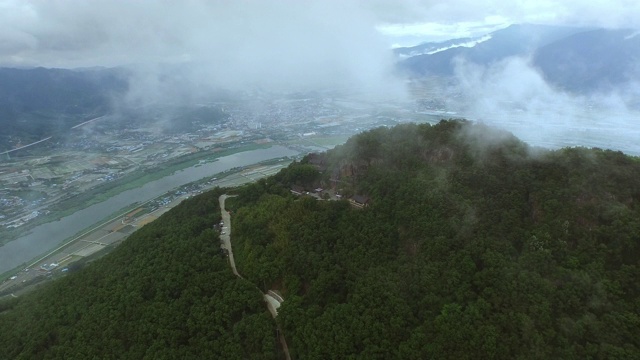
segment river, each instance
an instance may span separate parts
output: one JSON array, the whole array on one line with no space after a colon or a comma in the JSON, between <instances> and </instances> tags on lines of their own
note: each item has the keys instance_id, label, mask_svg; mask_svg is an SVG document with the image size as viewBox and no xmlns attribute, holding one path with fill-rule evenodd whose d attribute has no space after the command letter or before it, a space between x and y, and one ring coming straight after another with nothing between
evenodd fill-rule
<instances>
[{"instance_id":1,"label":"river","mask_svg":"<svg viewBox=\"0 0 640 360\"><path fill-rule=\"evenodd\" d=\"M266 160L296 155L300 153L279 145L268 148L242 152L227 156L218 158L217 161L187 168L157 180L149 182L141 187L125 191L106 200L76 212L59 220L37 226L27 234L0 247L0 272L7 271L51 250L60 245L60 243L82 230L104 219L118 210L138 202L144 202L154 198L182 185L237 167L251 165Z\"/></svg>"}]
</instances>

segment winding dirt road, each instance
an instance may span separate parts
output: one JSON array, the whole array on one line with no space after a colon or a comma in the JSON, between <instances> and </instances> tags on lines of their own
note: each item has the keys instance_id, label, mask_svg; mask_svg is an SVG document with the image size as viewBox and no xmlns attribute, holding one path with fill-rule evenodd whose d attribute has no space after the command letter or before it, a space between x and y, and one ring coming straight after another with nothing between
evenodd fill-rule
<instances>
[{"instance_id":1,"label":"winding dirt road","mask_svg":"<svg viewBox=\"0 0 640 360\"><path fill-rule=\"evenodd\" d=\"M225 204L225 200L230 197L235 197L224 194L219 197L219 201L221 212L222 219L223 223L223 229L221 232L220 238L222 242L220 247L228 251L229 262L231 266L233 272L237 277L243 278L237 271L234 258L230 239L231 231L231 226L230 215L228 211L226 211Z\"/></svg>"},{"instance_id":2,"label":"winding dirt road","mask_svg":"<svg viewBox=\"0 0 640 360\"><path fill-rule=\"evenodd\" d=\"M240 278L244 278L237 272L231 244L231 217L228 211L226 211L225 204L225 199L236 196L224 194L219 197L219 202L223 224L223 225L220 237L221 243L221 248L228 250L228 256L230 265L234 274ZM262 294L268 309L274 319L277 317L277 311L284 299L279 295L270 289L266 294ZM282 346L286 359L291 360L287 344L283 334L278 327L279 340Z\"/></svg>"}]
</instances>

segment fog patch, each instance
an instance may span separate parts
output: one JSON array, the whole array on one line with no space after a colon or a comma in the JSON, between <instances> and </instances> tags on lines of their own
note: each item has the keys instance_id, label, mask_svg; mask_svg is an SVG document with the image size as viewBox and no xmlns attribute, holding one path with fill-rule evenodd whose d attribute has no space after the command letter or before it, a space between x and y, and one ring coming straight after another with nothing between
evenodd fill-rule
<instances>
[{"instance_id":1,"label":"fog patch","mask_svg":"<svg viewBox=\"0 0 640 360\"><path fill-rule=\"evenodd\" d=\"M469 149L468 154L481 164L490 163L503 158L506 158L512 161L519 161L533 157L537 157L539 153L538 149L534 149L522 141L512 133L500 127L494 127L481 123L463 125L456 134Z\"/></svg>"},{"instance_id":2,"label":"fog patch","mask_svg":"<svg viewBox=\"0 0 640 360\"><path fill-rule=\"evenodd\" d=\"M640 146L637 141L640 136L640 113L637 108L638 84L630 80L624 88L613 92L584 95L575 95L552 87L531 64L529 58L513 57L488 66L481 66L456 58L455 73L458 98L448 104L461 116L510 131L523 140L533 145L554 148L569 146L581 146L607 148L623 151L635 155L640 155Z\"/></svg>"},{"instance_id":3,"label":"fog patch","mask_svg":"<svg viewBox=\"0 0 640 360\"><path fill-rule=\"evenodd\" d=\"M160 102L196 101L206 90L217 89L259 89L277 92L288 92L331 89L370 98L385 98L404 97L404 84L395 76L394 59L384 38L374 27L378 18L369 3L357 1L221 1L191 0L186 2L152 1L96 0L89 3L81 1L65 1L29 2L24 7L29 16L0 16L9 20L6 31L0 37L0 66L37 66L71 68L92 66L125 67L133 72L128 100L133 104Z\"/></svg>"}]
</instances>

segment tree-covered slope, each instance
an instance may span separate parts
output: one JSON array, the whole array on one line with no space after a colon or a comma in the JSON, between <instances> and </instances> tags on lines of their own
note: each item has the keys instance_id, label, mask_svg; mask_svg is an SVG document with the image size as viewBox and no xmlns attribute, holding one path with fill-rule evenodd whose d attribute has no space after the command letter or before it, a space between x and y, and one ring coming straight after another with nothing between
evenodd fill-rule
<instances>
[{"instance_id":1,"label":"tree-covered slope","mask_svg":"<svg viewBox=\"0 0 640 360\"><path fill-rule=\"evenodd\" d=\"M222 191L213 191L184 202L155 222L142 228L111 253L87 267L30 294L0 304L0 359L241 359L275 359L278 353L275 325L265 307L260 292L251 284L232 275L226 259L220 256L218 234L211 225L220 221L218 198Z\"/></svg>"},{"instance_id":2,"label":"tree-covered slope","mask_svg":"<svg viewBox=\"0 0 640 360\"><path fill-rule=\"evenodd\" d=\"M246 280L234 279L225 259L219 256L217 233L210 227L220 219L217 199L223 190L212 191L181 204L154 223L139 230L113 252L84 269L27 296L0 303L0 358L280 358L275 328L255 287L280 291L284 298L277 320L293 359L638 359L640 353L640 160L618 152L578 148L550 151L530 148L508 133L462 121L444 121L434 126L409 124L364 132L328 153L309 156L274 176L231 191L239 196L226 201L232 213L232 242L237 268ZM291 194L310 192L319 187L332 190L321 199L340 193L343 200L323 200ZM344 199L351 196L368 204L357 208Z\"/></svg>"},{"instance_id":3,"label":"tree-covered slope","mask_svg":"<svg viewBox=\"0 0 640 360\"><path fill-rule=\"evenodd\" d=\"M260 287L281 289L285 299L278 317L294 358L315 359L345 358L378 359L531 359L638 358L640 354L640 212L640 161L617 152L581 148L546 151L530 148L509 134L460 121L448 121L435 125L405 125L390 129L377 129L359 135L325 155L310 157L272 178L247 186L235 200L233 244L239 271ZM312 189L319 186L371 198L369 206L359 210L344 201L319 201L311 197L295 197L287 190L294 185Z\"/></svg>"}]
</instances>

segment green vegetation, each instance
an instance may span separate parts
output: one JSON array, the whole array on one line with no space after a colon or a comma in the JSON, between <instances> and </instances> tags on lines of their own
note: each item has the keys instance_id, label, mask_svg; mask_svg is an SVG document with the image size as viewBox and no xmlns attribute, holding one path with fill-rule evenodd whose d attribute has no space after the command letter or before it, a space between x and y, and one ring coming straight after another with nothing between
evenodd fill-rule
<instances>
[{"instance_id":1,"label":"green vegetation","mask_svg":"<svg viewBox=\"0 0 640 360\"><path fill-rule=\"evenodd\" d=\"M348 140L349 136L345 135L338 135L334 136L323 136L308 138L304 138L287 141L287 143L294 145L304 145L325 146L329 146L333 147L333 146L345 143Z\"/></svg>"},{"instance_id":2,"label":"green vegetation","mask_svg":"<svg viewBox=\"0 0 640 360\"><path fill-rule=\"evenodd\" d=\"M275 359L278 355L275 327L257 289L249 282L233 277L225 258L220 256L218 234L210 226L220 220L218 201L221 190L216 190L185 201L159 220L139 230L110 254L96 261L92 265L45 286L32 294L0 302L0 359L103 358L182 358Z\"/></svg>"},{"instance_id":3,"label":"green vegetation","mask_svg":"<svg viewBox=\"0 0 640 360\"><path fill-rule=\"evenodd\" d=\"M39 217L16 229L0 229L1 240L0 245L7 243L17 238L26 231L36 226L56 220L74 213L97 203L104 201L125 191L137 188L186 168L196 165L200 160L213 161L218 158L241 152L267 148L273 146L268 144L249 144L230 148L219 151L207 151L181 156L155 167L139 171L135 171L113 181L108 182L84 192L60 201L51 207L51 213Z\"/></svg>"},{"instance_id":4,"label":"green vegetation","mask_svg":"<svg viewBox=\"0 0 640 360\"><path fill-rule=\"evenodd\" d=\"M526 359L638 358L640 354L640 261L640 162L619 152L576 148L551 151L532 150L509 134L464 122L450 121L435 125L405 125L390 129L377 129L361 134L324 156L328 169L311 179L307 159L274 177L245 187L232 204L235 209L233 241L238 270L256 285L279 289L286 299L277 316L294 358L319 359L341 358L384 359ZM295 184L310 188L334 184L341 190L370 196L371 206L361 210L351 207L346 201L332 202L290 195L287 188Z\"/></svg>"},{"instance_id":5,"label":"green vegetation","mask_svg":"<svg viewBox=\"0 0 640 360\"><path fill-rule=\"evenodd\" d=\"M11 192L13 193L10 195L19 197L26 201L34 201L42 199L46 197L46 193L40 191L26 190L19 190Z\"/></svg>"},{"instance_id":6,"label":"green vegetation","mask_svg":"<svg viewBox=\"0 0 640 360\"><path fill-rule=\"evenodd\" d=\"M270 147L271 145L250 144L240 147L227 149L219 151L212 151L200 152L179 157L171 160L156 167L134 172L116 180L109 182L59 203L52 208L57 212L58 216L65 216L83 208L101 202L122 192L140 187L148 183L170 175L176 172L195 165L201 160L212 161L220 157L231 155L240 152L248 151Z\"/></svg>"},{"instance_id":7,"label":"green vegetation","mask_svg":"<svg viewBox=\"0 0 640 360\"><path fill-rule=\"evenodd\" d=\"M294 359L636 359L640 357L640 160L618 152L579 148L550 151L530 148L510 134L462 121L443 121L434 126L409 124L364 132L325 154L306 157L278 174L232 191L240 196L226 200L232 213L234 253L238 269L246 280L235 279L218 250L217 232L210 227L219 221L218 196L224 192L218 189L185 202L134 234L110 254L87 267L32 294L0 303L0 358L108 357L249 358L276 358L278 354L274 327L255 287L279 290L285 299L276 318ZM321 201L309 196L296 197L289 191L294 185L309 190L317 187L369 197L369 205L360 209L345 201Z\"/></svg>"}]
</instances>

